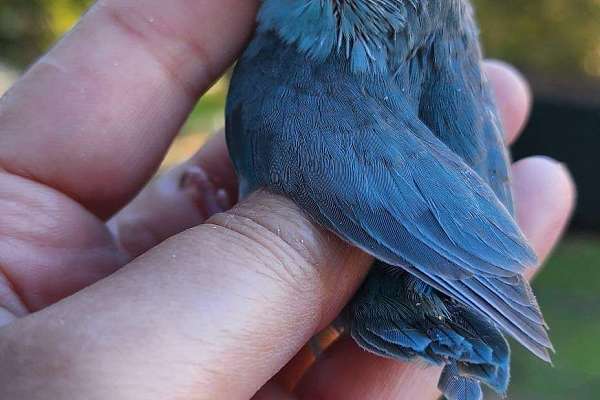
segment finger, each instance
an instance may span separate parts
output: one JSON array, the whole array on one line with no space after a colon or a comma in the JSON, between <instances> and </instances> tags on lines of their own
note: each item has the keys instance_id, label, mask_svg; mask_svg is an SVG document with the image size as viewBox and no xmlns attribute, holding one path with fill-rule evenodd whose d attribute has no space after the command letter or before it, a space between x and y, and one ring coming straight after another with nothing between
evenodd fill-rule
<instances>
[{"instance_id":1,"label":"finger","mask_svg":"<svg viewBox=\"0 0 600 400\"><path fill-rule=\"evenodd\" d=\"M131 0L100 0L85 16L75 29L35 64L0 102L0 166L5 170L47 185L71 196L97 215L105 217L119 209L135 194L154 172L173 137L177 132L197 98L231 64L250 34L258 2L254 0L224 0L217 2L206 0L141 1Z\"/></svg>"},{"instance_id":2,"label":"finger","mask_svg":"<svg viewBox=\"0 0 600 400\"><path fill-rule=\"evenodd\" d=\"M315 227L291 201L263 192L258 192L228 212L214 216L208 223L184 232L166 241L108 278L42 312L19 320L0 331L0 398L68 398L68 393L76 392L83 398L171 399L185 397L187 391L201 390L202 398L248 399L293 356L315 332L329 324L352 295L368 270L372 259L360 251L350 247L331 234ZM44 392L40 393L30 386L32 373L40 373ZM62 378L54 380L50 374L59 372Z\"/></svg>"},{"instance_id":3,"label":"finger","mask_svg":"<svg viewBox=\"0 0 600 400\"><path fill-rule=\"evenodd\" d=\"M335 399L354 400L370 399L387 400L437 400L441 396L436 387L440 372L437 367L426 367L419 365L402 363L392 360L377 357L358 348L352 339L345 337L333 345L311 369L300 384L296 392L298 399L308 399L331 400Z\"/></svg>"},{"instance_id":4,"label":"finger","mask_svg":"<svg viewBox=\"0 0 600 400\"><path fill-rule=\"evenodd\" d=\"M0 206L4 210L0 222L0 272L7 279L0 279L0 305L15 315L43 308L85 287L119 268L124 260L106 227L97 216L106 217L124 205L153 172L166 147L191 108L197 93L201 93L235 56L250 31L256 2L229 0L220 2L179 0L166 3L158 0L142 2L108 0L99 2L73 31L27 73L0 102Z\"/></svg>"},{"instance_id":5,"label":"finger","mask_svg":"<svg viewBox=\"0 0 600 400\"><path fill-rule=\"evenodd\" d=\"M67 196L48 187L21 177L0 172L0 260L0 305L15 315L21 316L30 311L38 310L71 294L113 272L122 265L123 258L116 246L105 224Z\"/></svg>"},{"instance_id":6,"label":"finger","mask_svg":"<svg viewBox=\"0 0 600 400\"><path fill-rule=\"evenodd\" d=\"M108 224L123 249L133 257L141 254L168 238L182 231L200 224L214 214L225 211L232 207L237 200L237 179L228 155L223 132L215 135L188 161L164 174L152 182L124 209L117 214Z\"/></svg>"},{"instance_id":7,"label":"finger","mask_svg":"<svg viewBox=\"0 0 600 400\"><path fill-rule=\"evenodd\" d=\"M558 242L566 227L575 206L576 198L576 190L572 179L565 166L545 157L532 157L516 162L513 168L515 201L517 205L517 219L523 231L534 247L540 259L545 260ZM536 271L531 270L528 275L531 279Z\"/></svg>"},{"instance_id":8,"label":"finger","mask_svg":"<svg viewBox=\"0 0 600 400\"><path fill-rule=\"evenodd\" d=\"M530 112L532 100L531 92L528 83L523 77L515 68L508 64L497 60L490 60L485 62L484 67L492 88L503 124L505 129L506 138L508 143L513 143L522 132Z\"/></svg>"},{"instance_id":9,"label":"finger","mask_svg":"<svg viewBox=\"0 0 600 400\"><path fill-rule=\"evenodd\" d=\"M436 400L440 395L436 388L440 371L436 368L424 368L420 365L399 363L375 356L360 349L349 338L333 345L308 373L298 387L299 399L364 399L368 398L379 399ZM542 260L547 256L566 226L574 205L574 187L571 179L565 168L554 161L544 158L537 157L518 162L514 168L515 195L519 212L519 222Z\"/></svg>"},{"instance_id":10,"label":"finger","mask_svg":"<svg viewBox=\"0 0 600 400\"><path fill-rule=\"evenodd\" d=\"M113 239L102 222L84 210L80 205L51 189L15 176L0 176L0 185L3 189L0 201L4 213L0 225L0 326L12 321L15 316L25 316L27 312L41 309L89 285L113 272L126 262L128 258L135 257L166 238L189 227L198 225L220 208L227 209L232 205L227 202L236 200L235 176L226 151L223 135L216 135L189 163L174 171L140 195L137 201L123 212L118 225L111 221L111 226L126 253L118 250ZM202 191L196 180L189 183L183 178L186 172L205 171L213 190ZM207 201L211 194L216 199L210 206ZM218 196L221 190L225 192L224 200Z\"/></svg>"}]
</instances>

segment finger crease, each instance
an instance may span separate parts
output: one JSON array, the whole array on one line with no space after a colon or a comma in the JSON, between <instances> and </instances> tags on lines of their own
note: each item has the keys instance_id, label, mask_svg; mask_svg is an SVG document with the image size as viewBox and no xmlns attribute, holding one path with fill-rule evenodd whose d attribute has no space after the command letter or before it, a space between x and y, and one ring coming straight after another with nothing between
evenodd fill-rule
<instances>
[{"instance_id":1,"label":"finger crease","mask_svg":"<svg viewBox=\"0 0 600 400\"><path fill-rule=\"evenodd\" d=\"M0 267L0 307L17 317L21 317L28 314L29 310L24 301L22 296L14 283L10 279L8 275L4 272L4 268Z\"/></svg>"},{"instance_id":2,"label":"finger crease","mask_svg":"<svg viewBox=\"0 0 600 400\"><path fill-rule=\"evenodd\" d=\"M131 16L132 10L131 8L124 9L107 6L106 11L109 18L115 26L139 43L147 53L170 78L180 87L187 97L194 99L199 97L205 85L196 84L192 83L184 78L179 71L178 64L173 60L178 58L173 57L160 50L164 46L157 47L150 38L150 34L145 31L148 29L156 30L161 36L165 37L165 32L159 30L150 22L145 19ZM212 63L208 53L201 44L193 40L186 39L179 35L172 33L170 38L176 43L178 48L182 46L189 51L185 54L196 61L198 71L203 71L203 77L197 82L211 82L219 76L212 69ZM127 10L126 14L121 10Z\"/></svg>"},{"instance_id":3,"label":"finger crease","mask_svg":"<svg viewBox=\"0 0 600 400\"><path fill-rule=\"evenodd\" d=\"M218 226L244 238L244 245L251 243L247 248L252 254L260 256L261 263L269 267L269 270L277 274L278 279L284 281L290 288L302 293L314 289L315 278L309 263L288 243L278 234L264 225L249 217L229 214L219 214L210 219L210 224ZM272 259L272 263L264 262L265 259ZM267 258L262 255L263 251Z\"/></svg>"}]
</instances>

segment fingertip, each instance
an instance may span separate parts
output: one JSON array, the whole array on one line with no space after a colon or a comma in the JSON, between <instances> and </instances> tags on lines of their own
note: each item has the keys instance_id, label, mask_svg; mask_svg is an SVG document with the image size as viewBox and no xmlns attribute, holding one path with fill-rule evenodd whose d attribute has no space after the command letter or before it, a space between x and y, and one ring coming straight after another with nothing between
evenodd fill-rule
<instances>
[{"instance_id":1,"label":"fingertip","mask_svg":"<svg viewBox=\"0 0 600 400\"><path fill-rule=\"evenodd\" d=\"M517 217L523 231L530 241L541 260L546 258L565 230L576 203L576 187L569 171L565 165L547 157L537 156L518 161L513 168L515 200L517 205Z\"/></svg>"},{"instance_id":2,"label":"fingertip","mask_svg":"<svg viewBox=\"0 0 600 400\"><path fill-rule=\"evenodd\" d=\"M532 93L530 87L525 78L516 68L509 64L498 60L489 60L484 63L484 68L489 79L505 129L507 141L513 143L522 131L528 118L531 109L532 99Z\"/></svg>"},{"instance_id":3,"label":"fingertip","mask_svg":"<svg viewBox=\"0 0 600 400\"><path fill-rule=\"evenodd\" d=\"M227 151L224 135L220 132L212 136L190 160L164 173L145 187L135 199L109 221L108 225L121 247L132 257L142 254L157 244L174 235L201 223L214 214L228 210L237 202L237 179Z\"/></svg>"},{"instance_id":4,"label":"fingertip","mask_svg":"<svg viewBox=\"0 0 600 400\"><path fill-rule=\"evenodd\" d=\"M232 162L230 158L226 142L224 131L221 130L211 136L202 147L187 163L189 165L200 165L208 174L217 186L224 188L231 197L237 198L237 193L238 179Z\"/></svg>"}]
</instances>

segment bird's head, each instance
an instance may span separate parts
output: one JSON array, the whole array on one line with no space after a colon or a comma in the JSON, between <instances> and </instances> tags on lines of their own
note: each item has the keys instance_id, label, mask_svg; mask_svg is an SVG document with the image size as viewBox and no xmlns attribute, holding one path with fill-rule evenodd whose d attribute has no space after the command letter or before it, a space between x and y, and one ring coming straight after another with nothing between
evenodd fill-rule
<instances>
[{"instance_id":1,"label":"bird's head","mask_svg":"<svg viewBox=\"0 0 600 400\"><path fill-rule=\"evenodd\" d=\"M417 14L424 0L263 0L258 19L259 31L275 31L285 42L297 46L299 50L316 59L325 59L334 52L345 55L351 62L354 70L363 70L383 62L388 58L381 53L389 50L390 38L403 31L411 17Z\"/></svg>"}]
</instances>

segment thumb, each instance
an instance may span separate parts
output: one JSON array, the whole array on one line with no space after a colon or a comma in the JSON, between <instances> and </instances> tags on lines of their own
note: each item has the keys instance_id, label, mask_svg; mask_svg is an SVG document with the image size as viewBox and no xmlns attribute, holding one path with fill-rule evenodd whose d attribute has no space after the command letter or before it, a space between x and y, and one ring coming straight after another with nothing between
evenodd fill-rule
<instances>
[{"instance_id":1,"label":"thumb","mask_svg":"<svg viewBox=\"0 0 600 400\"><path fill-rule=\"evenodd\" d=\"M0 331L0 398L69 398L69 393L78 392L82 398L143 399L199 398L211 398L248 399L286 363L314 333L325 326L336 316L355 290L368 270L371 261L369 257L314 225L288 200L263 191L254 194L230 211L213 216L207 223L177 235L137 259L115 274L54 306L18 321ZM39 382L39 386L27 384L32 381Z\"/></svg>"}]
</instances>

